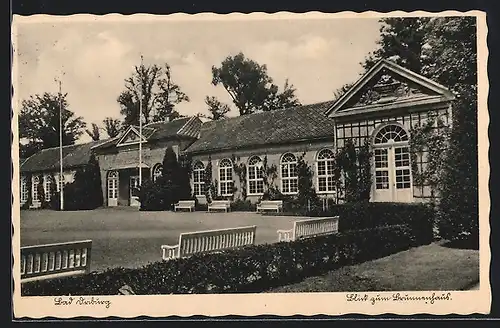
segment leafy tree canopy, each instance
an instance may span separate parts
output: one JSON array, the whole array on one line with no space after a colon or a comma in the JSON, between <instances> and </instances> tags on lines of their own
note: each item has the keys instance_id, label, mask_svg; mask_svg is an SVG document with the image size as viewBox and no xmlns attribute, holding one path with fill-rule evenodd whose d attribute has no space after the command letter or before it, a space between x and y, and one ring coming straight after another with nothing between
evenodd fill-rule
<instances>
[{"instance_id":1,"label":"leafy tree canopy","mask_svg":"<svg viewBox=\"0 0 500 328\"><path fill-rule=\"evenodd\" d=\"M255 61L245 57L241 52L234 56L229 56L221 63L220 67L212 66L212 84L215 86L222 85L231 97L235 106L238 108L240 115L244 115L259 111L268 111L278 109L283 109L300 105L300 103L295 94L296 89L286 81L283 92L279 92L278 86L273 83L273 79L268 74L266 65L260 65Z\"/></svg>"}]
</instances>

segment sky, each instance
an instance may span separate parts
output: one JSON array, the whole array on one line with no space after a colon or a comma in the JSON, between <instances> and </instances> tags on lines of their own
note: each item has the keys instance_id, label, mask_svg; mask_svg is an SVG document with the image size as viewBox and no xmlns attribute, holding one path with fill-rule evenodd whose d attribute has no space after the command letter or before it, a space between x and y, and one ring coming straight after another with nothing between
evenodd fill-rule
<instances>
[{"instance_id":1,"label":"sky","mask_svg":"<svg viewBox=\"0 0 500 328\"><path fill-rule=\"evenodd\" d=\"M231 117L238 113L229 96L222 86L211 85L211 66L218 66L228 56L243 52L245 56L267 66L268 73L282 90L286 78L295 86L298 99L304 104L332 100L334 90L359 78L362 68L360 64L368 53L374 50L379 36L378 18L268 19L186 19L182 20L164 19L137 20L124 16L114 21L90 16L90 19L72 20L58 20L52 19L35 22L24 21L16 24L16 31L13 37L14 54L17 70L15 90L18 100L27 99L30 95L59 91L54 78L59 77L62 82L63 93L68 93L69 108L88 123L101 123L106 116L121 118L117 97L124 88L124 79L130 76L135 65L139 65L141 53L144 58L144 64L170 64L173 79L190 98L190 102L179 104L176 108L182 115L208 114L207 107L204 102L205 96L215 96L232 106ZM85 133L79 141L84 142L91 140Z\"/></svg>"}]
</instances>

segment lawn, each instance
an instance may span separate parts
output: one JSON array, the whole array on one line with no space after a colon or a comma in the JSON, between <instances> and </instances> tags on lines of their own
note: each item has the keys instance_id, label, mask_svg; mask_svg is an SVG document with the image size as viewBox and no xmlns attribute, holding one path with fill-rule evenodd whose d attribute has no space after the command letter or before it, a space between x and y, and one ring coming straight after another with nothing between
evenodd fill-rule
<instances>
[{"instance_id":1,"label":"lawn","mask_svg":"<svg viewBox=\"0 0 500 328\"><path fill-rule=\"evenodd\" d=\"M93 243L92 248L92 270L103 270L107 268L120 266L133 268L161 260L161 245L166 244L172 245L177 244L180 233L184 232L257 225L256 240L257 244L277 242L277 229L290 229L293 225L294 217L270 217L248 212L220 213L192 212L194 213L172 212L142 212L132 208L103 208L89 211L60 212L48 210L33 210L21 211L20 229L21 233L21 246L91 239Z\"/></svg>"},{"instance_id":2,"label":"lawn","mask_svg":"<svg viewBox=\"0 0 500 328\"><path fill-rule=\"evenodd\" d=\"M451 248L434 243L394 254L386 257L351 266L346 266L322 276L307 278L301 282L273 289L269 291L278 293L287 292L339 292L384 291L402 291L453 290L461 290L473 287L479 280L479 251L475 250Z\"/></svg>"}]
</instances>

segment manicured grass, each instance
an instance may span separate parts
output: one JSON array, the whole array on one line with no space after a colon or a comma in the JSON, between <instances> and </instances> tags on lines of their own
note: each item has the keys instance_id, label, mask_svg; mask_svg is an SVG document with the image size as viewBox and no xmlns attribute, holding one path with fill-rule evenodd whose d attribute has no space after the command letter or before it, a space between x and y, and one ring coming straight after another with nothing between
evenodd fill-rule
<instances>
[{"instance_id":1,"label":"manicured grass","mask_svg":"<svg viewBox=\"0 0 500 328\"><path fill-rule=\"evenodd\" d=\"M177 245L180 232L185 232L257 225L256 240L257 244L277 242L277 229L292 229L294 217L265 217L258 214L246 212L220 213L192 212L194 213L172 212L142 212L132 208L103 208L89 211L60 212L48 210L35 210L21 211L20 225L21 235L21 246L92 239L93 243L91 268L96 271L119 266L132 268L161 260L161 244Z\"/></svg>"},{"instance_id":2,"label":"manicured grass","mask_svg":"<svg viewBox=\"0 0 500 328\"><path fill-rule=\"evenodd\" d=\"M462 290L474 286L479 280L479 251L475 250L450 248L435 244L415 248L375 260L352 266L346 266L322 276L308 278L298 283L273 289L269 291L277 293L286 292L341 292L374 291L415 291L438 290Z\"/></svg>"}]
</instances>

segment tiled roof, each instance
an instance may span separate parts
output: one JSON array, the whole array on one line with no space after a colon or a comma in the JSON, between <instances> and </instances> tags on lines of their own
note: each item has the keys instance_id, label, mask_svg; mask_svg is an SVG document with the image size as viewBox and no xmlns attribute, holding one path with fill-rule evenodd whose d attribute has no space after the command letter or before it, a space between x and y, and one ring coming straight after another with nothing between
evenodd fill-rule
<instances>
[{"instance_id":1,"label":"tiled roof","mask_svg":"<svg viewBox=\"0 0 500 328\"><path fill-rule=\"evenodd\" d=\"M142 128L153 128L154 132L149 136L144 136L149 140L155 140L167 138L175 136L184 136L196 138L198 137L200 127L202 122L199 118L195 117L182 117L184 118L175 119L169 122L165 122L151 123Z\"/></svg>"},{"instance_id":2,"label":"tiled roof","mask_svg":"<svg viewBox=\"0 0 500 328\"><path fill-rule=\"evenodd\" d=\"M199 139L185 150L190 153L219 150L243 148L244 147L284 143L307 139L333 137L335 132L333 119L327 117L324 112L334 103L332 101L295 107L287 109L256 113L222 120L207 122L202 125Z\"/></svg>"},{"instance_id":3,"label":"tiled roof","mask_svg":"<svg viewBox=\"0 0 500 328\"><path fill-rule=\"evenodd\" d=\"M176 119L169 122L160 122L150 123L142 127L142 135L149 141L172 138L172 137L181 136L193 138L197 138L198 137L202 122L198 117L185 117ZM99 148L114 147L120 140L123 135L123 133L119 136L103 144L97 147ZM139 127L134 125L133 128L137 131L139 131Z\"/></svg>"},{"instance_id":4,"label":"tiled roof","mask_svg":"<svg viewBox=\"0 0 500 328\"><path fill-rule=\"evenodd\" d=\"M24 161L21 166L21 172L34 172L58 170L60 165L59 158L59 147L50 148L44 149L33 155ZM95 141L83 144L72 145L63 147L63 168L66 169L84 165L88 163L91 153L91 147L107 141L103 141Z\"/></svg>"}]
</instances>

